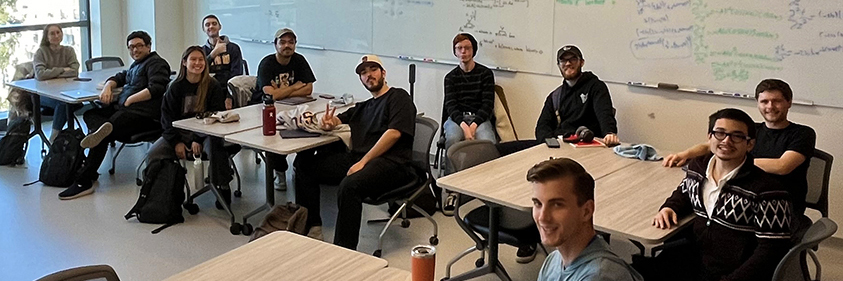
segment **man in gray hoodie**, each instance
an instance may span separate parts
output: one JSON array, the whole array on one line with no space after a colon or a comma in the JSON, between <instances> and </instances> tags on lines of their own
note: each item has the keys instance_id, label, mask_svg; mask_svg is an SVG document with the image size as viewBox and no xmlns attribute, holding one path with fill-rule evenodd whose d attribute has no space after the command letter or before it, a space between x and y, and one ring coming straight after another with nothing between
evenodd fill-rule
<instances>
[{"instance_id":1,"label":"man in gray hoodie","mask_svg":"<svg viewBox=\"0 0 843 281\"><path fill-rule=\"evenodd\" d=\"M594 201L594 179L579 163L567 158L558 158L544 161L533 166L527 173L527 180L531 182L533 187L533 218L537 225L543 244L557 248L547 258L542 266L538 279L540 281L583 281L602 280L625 281L640 281L644 278L610 250L608 245L601 236L597 235L593 227Z\"/></svg>"}]
</instances>

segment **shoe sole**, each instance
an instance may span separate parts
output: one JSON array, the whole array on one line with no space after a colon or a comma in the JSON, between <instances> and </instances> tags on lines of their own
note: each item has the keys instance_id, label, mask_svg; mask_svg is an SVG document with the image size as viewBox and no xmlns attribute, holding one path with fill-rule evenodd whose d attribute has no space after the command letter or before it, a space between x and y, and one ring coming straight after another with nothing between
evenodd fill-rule
<instances>
[{"instance_id":1,"label":"shoe sole","mask_svg":"<svg viewBox=\"0 0 843 281\"><path fill-rule=\"evenodd\" d=\"M516 257L516 262L520 264L526 264L531 262L534 260L537 254L538 250L537 248L536 251L534 251L533 255L532 255L528 257Z\"/></svg>"},{"instance_id":2,"label":"shoe sole","mask_svg":"<svg viewBox=\"0 0 843 281\"><path fill-rule=\"evenodd\" d=\"M95 132L88 135L81 141L80 146L83 148L90 148L94 147L98 145L109 135L110 135L113 129L113 125L109 122L106 122Z\"/></svg>"},{"instance_id":3,"label":"shoe sole","mask_svg":"<svg viewBox=\"0 0 843 281\"><path fill-rule=\"evenodd\" d=\"M59 196L59 199L62 200L70 200L74 199L88 195L92 194L94 192L94 188L92 186L91 188L76 194L72 196L67 197L63 197Z\"/></svg>"}]
</instances>

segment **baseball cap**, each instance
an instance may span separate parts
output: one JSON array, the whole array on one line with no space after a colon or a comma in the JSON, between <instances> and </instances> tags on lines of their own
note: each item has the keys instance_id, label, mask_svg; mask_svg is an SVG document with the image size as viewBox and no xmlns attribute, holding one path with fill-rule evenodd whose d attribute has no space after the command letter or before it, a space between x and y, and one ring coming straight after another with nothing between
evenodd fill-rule
<instances>
[{"instance_id":1,"label":"baseball cap","mask_svg":"<svg viewBox=\"0 0 843 281\"><path fill-rule=\"evenodd\" d=\"M368 55L364 55L361 59L355 70L355 72L359 75L365 67L369 66L374 65L378 66L383 71L383 67L381 61L378 56L370 54Z\"/></svg>"},{"instance_id":2,"label":"baseball cap","mask_svg":"<svg viewBox=\"0 0 843 281\"><path fill-rule=\"evenodd\" d=\"M569 53L574 55L578 58L580 59L584 59L582 53L579 48L573 45L566 45L559 49L557 53L557 60L559 60L564 54Z\"/></svg>"},{"instance_id":3,"label":"baseball cap","mask_svg":"<svg viewBox=\"0 0 843 281\"><path fill-rule=\"evenodd\" d=\"M297 38L296 34L294 33L292 29L288 28L280 28L275 34L275 39L279 38L284 35L289 33L290 34L295 38Z\"/></svg>"}]
</instances>

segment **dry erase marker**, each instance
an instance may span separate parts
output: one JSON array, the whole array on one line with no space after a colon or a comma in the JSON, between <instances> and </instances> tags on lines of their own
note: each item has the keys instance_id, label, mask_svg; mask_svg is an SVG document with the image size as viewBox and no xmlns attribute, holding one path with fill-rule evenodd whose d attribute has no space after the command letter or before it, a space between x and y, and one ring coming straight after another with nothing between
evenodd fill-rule
<instances>
[{"instance_id":1,"label":"dry erase marker","mask_svg":"<svg viewBox=\"0 0 843 281\"><path fill-rule=\"evenodd\" d=\"M635 86L643 86L646 84L642 82L628 82L628 85Z\"/></svg>"}]
</instances>

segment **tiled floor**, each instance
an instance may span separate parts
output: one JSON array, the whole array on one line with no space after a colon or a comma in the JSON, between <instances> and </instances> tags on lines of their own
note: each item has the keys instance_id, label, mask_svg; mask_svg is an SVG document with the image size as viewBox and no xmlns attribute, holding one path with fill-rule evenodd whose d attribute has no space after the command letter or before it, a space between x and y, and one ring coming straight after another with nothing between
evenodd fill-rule
<instances>
[{"instance_id":1,"label":"tiled floor","mask_svg":"<svg viewBox=\"0 0 843 281\"><path fill-rule=\"evenodd\" d=\"M63 189L43 186L39 183L25 188L22 184L36 180L40 163L38 151L41 142L32 140L33 149L28 152L26 165L15 167L0 166L0 217L5 227L0 227L0 280L32 280L49 273L70 267L94 264L108 264L114 267L122 280L160 280L242 245L248 241L248 237L231 235L228 230L229 222L224 213L213 208L212 194L203 195L197 202L202 210L196 215L185 214L186 222L169 228L154 236L149 232L159 226L139 223L134 220L126 221L123 217L136 201L139 189L135 184L133 171L145 152L145 147L127 148L120 154L115 175L107 175L108 163L100 169L101 175L94 194L74 200L60 201L56 195ZM409 249L418 244L426 244L431 232L431 224L422 219L414 219L408 230L396 226L388 232L385 239L384 256L392 267L410 270ZM263 165L255 165L253 151L243 151L236 158L243 181L243 197L233 201L235 213L241 215L262 204L263 192ZM435 218L440 228L436 270L437 279L445 276L445 264L458 253L472 245L471 240L461 231L452 218L437 214ZM843 280L843 240L831 240L822 246L819 253L823 266L824 280ZM515 263L515 248L501 245L501 258L504 266L514 280L535 280L544 255L540 253L532 263L524 265ZM323 194L326 241L331 241L335 214L335 188L323 187ZM360 251L371 254L377 243L377 236L383 224L362 225ZM627 242L613 237L612 245L619 254L627 256L635 249ZM456 265L453 272L458 273L472 268L478 254L472 254ZM366 207L363 220L386 217L383 207ZM276 193L276 202L285 202L292 197L292 191ZM493 275L476 280L497 280Z\"/></svg>"}]
</instances>

